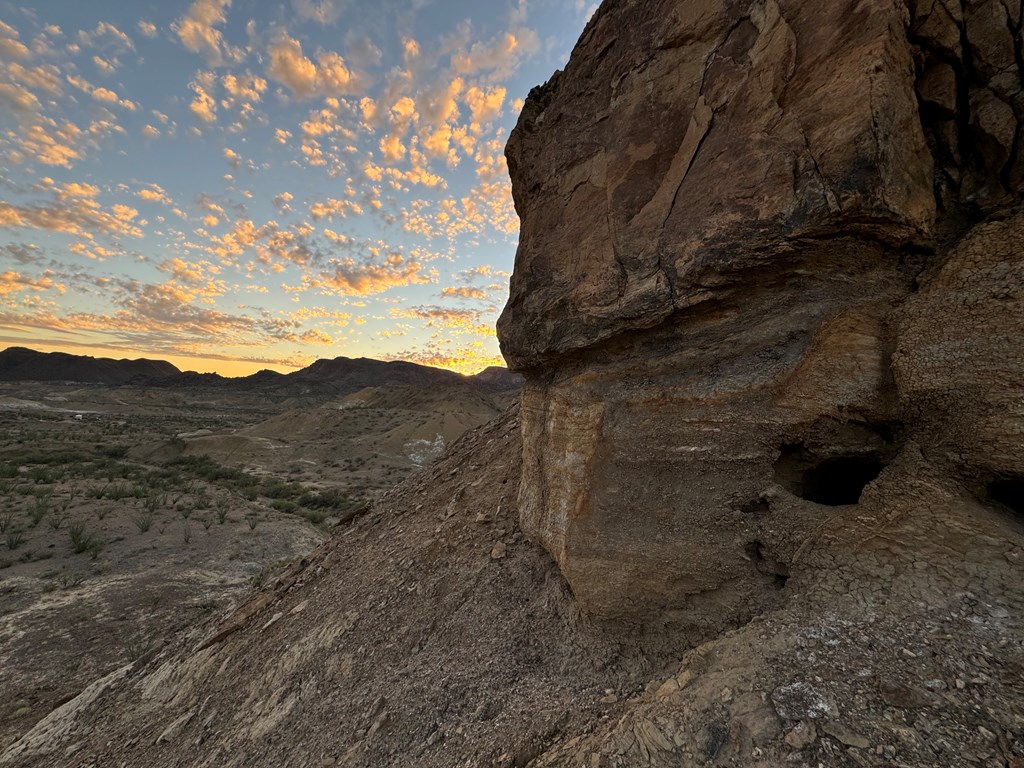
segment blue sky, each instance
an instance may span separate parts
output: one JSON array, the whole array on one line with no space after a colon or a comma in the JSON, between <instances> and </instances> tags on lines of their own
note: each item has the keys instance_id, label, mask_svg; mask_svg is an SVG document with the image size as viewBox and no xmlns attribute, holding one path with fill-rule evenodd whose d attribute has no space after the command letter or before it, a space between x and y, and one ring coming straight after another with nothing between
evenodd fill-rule
<instances>
[{"instance_id":1,"label":"blue sky","mask_svg":"<svg viewBox=\"0 0 1024 768\"><path fill-rule=\"evenodd\" d=\"M25 6L0 1L0 344L101 355L162 357L190 369L242 375L264 367L286 370L323 356L402 358L471 372L500 361L492 326L505 300L518 232L502 150L527 92L564 64L595 3L585 0L282 0L198 0L190 2L38 2Z\"/></svg>"}]
</instances>

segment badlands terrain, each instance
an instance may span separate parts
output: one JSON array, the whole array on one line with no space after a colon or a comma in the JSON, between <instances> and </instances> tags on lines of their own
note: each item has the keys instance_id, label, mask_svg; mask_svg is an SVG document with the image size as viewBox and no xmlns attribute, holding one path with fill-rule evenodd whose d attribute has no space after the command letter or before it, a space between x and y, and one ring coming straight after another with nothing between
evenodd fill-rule
<instances>
[{"instance_id":1,"label":"badlands terrain","mask_svg":"<svg viewBox=\"0 0 1024 768\"><path fill-rule=\"evenodd\" d=\"M0 741L7 745L59 704L111 670L155 652L177 631L233 605L246 591L318 546L334 527L361 514L380 492L432 461L465 430L492 420L515 398L515 378L486 386L426 368L413 373L445 380L431 385L390 383L386 367L374 377L380 386L361 388L335 374L322 389L298 388L268 396L240 389L238 382L144 385L23 380L0 383L0 653L0 683L5 699L0 718ZM129 363L67 357L34 356L18 376L102 378L110 382L168 371L148 360ZM0 362L15 356L0 352Z\"/></svg>"},{"instance_id":2,"label":"badlands terrain","mask_svg":"<svg viewBox=\"0 0 1024 768\"><path fill-rule=\"evenodd\" d=\"M181 610L179 628L151 650L110 660L75 697L39 705L14 729L0 766L228 766L596 768L707 766L902 768L1024 766L1024 239L1024 6L1001 0L606 0L589 21L565 69L531 91L505 149L521 230L508 303L496 327L506 361L524 376L519 404L454 440L440 459L376 494L363 513L329 512L340 523L321 544L231 603ZM277 439L283 424L222 427L199 418L191 438L148 440L124 456L157 472L204 468L188 441L204 440L227 467L235 444ZM311 497L289 496L300 516L334 485L353 504L370 478L333 479L327 453L292 445L298 483L323 485ZM319 385L330 364L283 384ZM12 479L22 489L43 469L26 465ZM28 520L33 503L17 492L19 520ZM9 623L5 642L18 644L24 622ZM254 502L274 510L262 478ZM160 513L180 528L178 503ZM23 587L43 594L43 576Z\"/></svg>"}]
</instances>

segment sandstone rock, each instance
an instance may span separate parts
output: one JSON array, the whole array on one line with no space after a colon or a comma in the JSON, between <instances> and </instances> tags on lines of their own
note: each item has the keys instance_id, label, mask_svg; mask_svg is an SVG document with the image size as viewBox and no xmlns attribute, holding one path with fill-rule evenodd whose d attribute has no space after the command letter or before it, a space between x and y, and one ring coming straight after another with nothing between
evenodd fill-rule
<instances>
[{"instance_id":1,"label":"sandstone rock","mask_svg":"<svg viewBox=\"0 0 1024 768\"><path fill-rule=\"evenodd\" d=\"M1024 224L1014 213L1022 172L1018 116L1024 113L1014 38L1021 25L998 0L959 5L932 2L761 0L745 3L626 0L605 4L588 26L565 70L531 93L506 150L522 231L508 303L497 326L506 360L526 377L522 398L523 468L519 510L523 530L553 554L585 612L598 617L670 620L707 636L778 604L794 568L805 561L826 514L842 516L910 440L976 493L1012 507L1024 487L1024 411L1014 399L1022 377L1019 255Z\"/></svg>"},{"instance_id":2,"label":"sandstone rock","mask_svg":"<svg viewBox=\"0 0 1024 768\"><path fill-rule=\"evenodd\" d=\"M844 745L860 749L867 749L870 745L870 740L859 734L843 723L832 721L828 721L823 724L822 729L825 733L835 738Z\"/></svg>"},{"instance_id":3,"label":"sandstone rock","mask_svg":"<svg viewBox=\"0 0 1024 768\"><path fill-rule=\"evenodd\" d=\"M811 723L801 721L786 733L784 740L786 745L796 750L800 750L813 744L817 737L815 726Z\"/></svg>"}]
</instances>

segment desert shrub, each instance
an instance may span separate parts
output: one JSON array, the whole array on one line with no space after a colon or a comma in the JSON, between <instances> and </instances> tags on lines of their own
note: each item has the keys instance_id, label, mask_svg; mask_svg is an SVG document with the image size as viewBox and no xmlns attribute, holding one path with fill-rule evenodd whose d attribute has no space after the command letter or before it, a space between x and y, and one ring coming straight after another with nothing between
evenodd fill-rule
<instances>
[{"instance_id":1,"label":"desert shrub","mask_svg":"<svg viewBox=\"0 0 1024 768\"><path fill-rule=\"evenodd\" d=\"M33 528L40 523L50 510L50 499L45 496L38 496L35 500L29 511L30 524Z\"/></svg>"},{"instance_id":2,"label":"desert shrub","mask_svg":"<svg viewBox=\"0 0 1024 768\"><path fill-rule=\"evenodd\" d=\"M276 499L272 501L271 506L275 510L280 512L291 513L296 512L299 508L298 504L288 499Z\"/></svg>"},{"instance_id":3,"label":"desert shrub","mask_svg":"<svg viewBox=\"0 0 1024 768\"><path fill-rule=\"evenodd\" d=\"M125 635L123 642L125 653L130 662L134 662L144 657L156 649L157 645L156 638L151 634L143 632Z\"/></svg>"},{"instance_id":4,"label":"desert shrub","mask_svg":"<svg viewBox=\"0 0 1024 768\"><path fill-rule=\"evenodd\" d=\"M95 552L94 557L102 550L103 544L100 539L87 531L84 523L80 521L72 522L68 527L69 535L73 551L77 554L83 553L87 551L91 552Z\"/></svg>"},{"instance_id":5,"label":"desert shrub","mask_svg":"<svg viewBox=\"0 0 1024 768\"><path fill-rule=\"evenodd\" d=\"M25 539L24 533L21 531L16 531L12 530L7 533L6 540L7 548L10 550L14 550L20 547L24 543Z\"/></svg>"},{"instance_id":6,"label":"desert shrub","mask_svg":"<svg viewBox=\"0 0 1024 768\"><path fill-rule=\"evenodd\" d=\"M58 580L62 589L69 589L80 585L84 580L84 576L80 574L72 572L63 572L59 575Z\"/></svg>"},{"instance_id":7,"label":"desert shrub","mask_svg":"<svg viewBox=\"0 0 1024 768\"><path fill-rule=\"evenodd\" d=\"M147 509L146 511L137 515L133 519L133 521L140 533L144 533L148 531L152 525L155 515Z\"/></svg>"},{"instance_id":8,"label":"desert shrub","mask_svg":"<svg viewBox=\"0 0 1024 768\"><path fill-rule=\"evenodd\" d=\"M51 485L57 480L57 472L50 467L46 466L37 466L29 469L28 476L35 484Z\"/></svg>"},{"instance_id":9,"label":"desert shrub","mask_svg":"<svg viewBox=\"0 0 1024 768\"><path fill-rule=\"evenodd\" d=\"M251 531L257 527L258 521L258 516L254 513L248 513L245 517L247 523Z\"/></svg>"},{"instance_id":10,"label":"desert shrub","mask_svg":"<svg viewBox=\"0 0 1024 768\"><path fill-rule=\"evenodd\" d=\"M63 512L59 513L55 512L50 515L48 523L53 530L59 530L67 519L67 515Z\"/></svg>"}]
</instances>

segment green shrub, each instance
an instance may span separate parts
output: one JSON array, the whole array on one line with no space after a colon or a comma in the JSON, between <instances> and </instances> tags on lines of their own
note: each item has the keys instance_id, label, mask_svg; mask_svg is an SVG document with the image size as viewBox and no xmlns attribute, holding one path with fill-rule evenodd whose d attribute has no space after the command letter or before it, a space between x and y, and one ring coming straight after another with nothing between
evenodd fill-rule
<instances>
[{"instance_id":1,"label":"green shrub","mask_svg":"<svg viewBox=\"0 0 1024 768\"><path fill-rule=\"evenodd\" d=\"M87 531L84 523L80 521L72 522L68 527L69 535L73 550L77 554L83 553L87 551L95 552L94 557L99 553L103 546L102 540Z\"/></svg>"}]
</instances>

